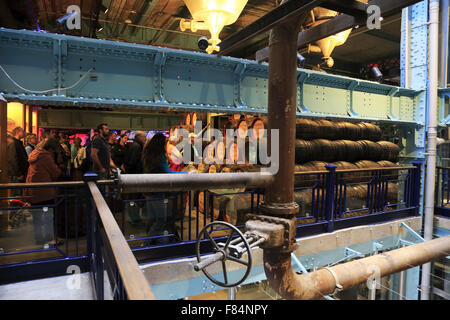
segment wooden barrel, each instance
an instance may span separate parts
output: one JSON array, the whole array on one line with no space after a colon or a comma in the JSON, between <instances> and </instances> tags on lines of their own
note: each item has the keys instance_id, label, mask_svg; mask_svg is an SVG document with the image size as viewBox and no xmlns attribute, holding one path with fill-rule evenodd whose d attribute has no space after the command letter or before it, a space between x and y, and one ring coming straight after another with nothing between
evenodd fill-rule
<instances>
[{"instance_id":1,"label":"wooden barrel","mask_svg":"<svg viewBox=\"0 0 450 320\"><path fill-rule=\"evenodd\" d=\"M260 118L259 117L255 117L251 119L250 118L250 123L249 128L251 128L251 138L256 139L258 139L263 138L264 134L265 125L264 121ZM259 131L262 130L264 131Z\"/></svg>"},{"instance_id":2,"label":"wooden barrel","mask_svg":"<svg viewBox=\"0 0 450 320\"><path fill-rule=\"evenodd\" d=\"M234 132L238 138L245 139L246 136L247 138L248 130L248 125L246 120L244 119L235 120L231 119L225 124L224 131L225 135L228 129L229 130L233 130L237 132Z\"/></svg>"},{"instance_id":3,"label":"wooden barrel","mask_svg":"<svg viewBox=\"0 0 450 320\"><path fill-rule=\"evenodd\" d=\"M318 137L318 125L316 121L308 119L296 119L296 138L298 139L309 140L314 139Z\"/></svg>"},{"instance_id":4,"label":"wooden barrel","mask_svg":"<svg viewBox=\"0 0 450 320\"><path fill-rule=\"evenodd\" d=\"M397 162L398 160L398 156L400 151L400 147L397 145L391 142L387 141L378 141L377 144L379 144L381 147L382 156L381 156L380 160L385 160L393 162Z\"/></svg>"},{"instance_id":5,"label":"wooden barrel","mask_svg":"<svg viewBox=\"0 0 450 320\"><path fill-rule=\"evenodd\" d=\"M364 158L363 150L361 144L359 144L355 141L348 140L344 140L345 142L346 158L343 160L350 162L354 162Z\"/></svg>"},{"instance_id":6,"label":"wooden barrel","mask_svg":"<svg viewBox=\"0 0 450 320\"><path fill-rule=\"evenodd\" d=\"M339 129L339 134L342 139L355 140L359 140L360 138L360 127L354 123L345 121L341 121L343 122L339 122L336 124Z\"/></svg>"},{"instance_id":7,"label":"wooden barrel","mask_svg":"<svg viewBox=\"0 0 450 320\"><path fill-rule=\"evenodd\" d=\"M300 139L296 139L295 146L295 162L298 164L305 163L311 160L313 160L314 156L313 152L312 147L311 141L307 140Z\"/></svg>"},{"instance_id":8,"label":"wooden barrel","mask_svg":"<svg viewBox=\"0 0 450 320\"><path fill-rule=\"evenodd\" d=\"M334 143L335 156L335 161L352 161L350 160L349 159L348 152L350 152L350 151L347 147L348 144L347 143L348 140L336 140L332 142Z\"/></svg>"},{"instance_id":9,"label":"wooden barrel","mask_svg":"<svg viewBox=\"0 0 450 320\"><path fill-rule=\"evenodd\" d=\"M337 170L347 170L358 169L358 168L355 164L345 161L337 161L330 164L337 166ZM348 172L350 173L343 173L339 175L338 176L343 179L345 183L350 183L359 182L357 181L359 180L354 178L358 176L353 172Z\"/></svg>"},{"instance_id":10,"label":"wooden barrel","mask_svg":"<svg viewBox=\"0 0 450 320\"><path fill-rule=\"evenodd\" d=\"M313 149L312 153L314 156L313 160L323 161L328 162L332 162L338 160L336 157L335 145L333 141L325 139L315 139L311 141L312 149Z\"/></svg>"},{"instance_id":11,"label":"wooden barrel","mask_svg":"<svg viewBox=\"0 0 450 320\"><path fill-rule=\"evenodd\" d=\"M382 133L380 127L374 124L366 122L361 122L356 124L360 129L360 136L359 140L368 140L373 141L375 142L380 140L382 135Z\"/></svg>"},{"instance_id":12,"label":"wooden barrel","mask_svg":"<svg viewBox=\"0 0 450 320\"><path fill-rule=\"evenodd\" d=\"M190 125L195 126L195 124L197 120L197 113L195 112L191 114Z\"/></svg>"},{"instance_id":13,"label":"wooden barrel","mask_svg":"<svg viewBox=\"0 0 450 320\"><path fill-rule=\"evenodd\" d=\"M238 144L234 141L229 144L228 145L226 149L227 159L227 163L237 163L237 162L239 158L239 151Z\"/></svg>"},{"instance_id":14,"label":"wooden barrel","mask_svg":"<svg viewBox=\"0 0 450 320\"><path fill-rule=\"evenodd\" d=\"M183 124L186 125L191 125L191 115L190 113L186 113L184 117L184 119Z\"/></svg>"},{"instance_id":15,"label":"wooden barrel","mask_svg":"<svg viewBox=\"0 0 450 320\"><path fill-rule=\"evenodd\" d=\"M358 169L367 169L380 168L381 166L376 162L369 160L363 160L355 162L355 164ZM370 181L372 177L372 173L369 169L368 171L357 172L357 176L359 176L359 182L365 183L370 182Z\"/></svg>"},{"instance_id":16,"label":"wooden barrel","mask_svg":"<svg viewBox=\"0 0 450 320\"><path fill-rule=\"evenodd\" d=\"M381 146L375 142L368 140L360 140L356 142L361 146L363 158L368 160L377 161L382 160L381 155L382 157L382 153Z\"/></svg>"},{"instance_id":17,"label":"wooden barrel","mask_svg":"<svg viewBox=\"0 0 450 320\"><path fill-rule=\"evenodd\" d=\"M193 133L194 131L194 127L191 125L178 125L180 126L173 127L172 133L171 137L172 136L178 139L181 135L180 130L184 129L185 130L190 133Z\"/></svg>"},{"instance_id":18,"label":"wooden barrel","mask_svg":"<svg viewBox=\"0 0 450 320\"><path fill-rule=\"evenodd\" d=\"M226 152L225 143L222 141L218 141L216 145L216 158L219 162L223 162L225 158Z\"/></svg>"},{"instance_id":19,"label":"wooden barrel","mask_svg":"<svg viewBox=\"0 0 450 320\"><path fill-rule=\"evenodd\" d=\"M395 170L386 170L388 171L384 171L384 174L388 180L398 180L398 177L399 171ZM376 162L382 167L398 167L398 165L397 164L390 161L384 160Z\"/></svg>"},{"instance_id":20,"label":"wooden barrel","mask_svg":"<svg viewBox=\"0 0 450 320\"><path fill-rule=\"evenodd\" d=\"M303 187L311 187L317 184L317 179L319 178L317 174L313 174L307 175L303 174L301 175L295 175L294 180L294 184L296 188ZM326 170L325 166L327 163L319 161L314 161L303 164L295 166L295 171L296 173L312 171L321 171Z\"/></svg>"},{"instance_id":21,"label":"wooden barrel","mask_svg":"<svg viewBox=\"0 0 450 320\"><path fill-rule=\"evenodd\" d=\"M317 137L315 138L320 138L324 139L333 140L339 139L339 133L338 129L335 124L331 121L323 119L316 119L318 120L313 120L316 122L317 126Z\"/></svg>"},{"instance_id":22,"label":"wooden barrel","mask_svg":"<svg viewBox=\"0 0 450 320\"><path fill-rule=\"evenodd\" d=\"M214 162L215 160L215 148L216 142L214 141L209 143L203 148L204 161L206 164L210 164Z\"/></svg>"}]
</instances>

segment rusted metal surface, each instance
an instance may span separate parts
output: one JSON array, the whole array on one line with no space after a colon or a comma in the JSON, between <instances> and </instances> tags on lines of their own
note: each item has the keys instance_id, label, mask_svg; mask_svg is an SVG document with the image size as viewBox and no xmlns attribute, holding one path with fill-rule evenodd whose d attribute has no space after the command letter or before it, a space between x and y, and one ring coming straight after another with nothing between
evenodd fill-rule
<instances>
[{"instance_id":1,"label":"rusted metal surface","mask_svg":"<svg viewBox=\"0 0 450 320\"><path fill-rule=\"evenodd\" d=\"M346 263L323 269L307 274L298 275L294 273L291 267L291 258L289 253L283 253L275 249L268 249L264 250L264 268L271 287L279 293L284 299L316 299L328 294L332 294L338 288L345 290L364 282L374 277L376 272L380 278L387 275L392 274L418 266L435 259L450 255L450 236L446 236L418 244Z\"/></svg>"},{"instance_id":2,"label":"rusted metal surface","mask_svg":"<svg viewBox=\"0 0 450 320\"><path fill-rule=\"evenodd\" d=\"M259 234L267 240L259 246L262 248L278 248L278 250L285 252L291 252L295 250L297 246L295 241L296 227L297 222L295 218L288 219L270 216L248 214L247 216L248 220L245 225L247 232Z\"/></svg>"},{"instance_id":3,"label":"rusted metal surface","mask_svg":"<svg viewBox=\"0 0 450 320\"><path fill-rule=\"evenodd\" d=\"M280 165L274 181L266 190L265 201L261 208L262 212L268 215L285 216L294 216L298 211L298 205L293 201L294 197L293 190L294 182L295 160L296 118L296 100L297 90L296 86L297 54L296 39L305 15L289 18L285 23L278 25L271 30L269 40L270 55L272 58L269 67L268 110L268 124L269 150L271 150L271 130L279 130L279 142L278 151L280 155Z\"/></svg>"}]
</instances>

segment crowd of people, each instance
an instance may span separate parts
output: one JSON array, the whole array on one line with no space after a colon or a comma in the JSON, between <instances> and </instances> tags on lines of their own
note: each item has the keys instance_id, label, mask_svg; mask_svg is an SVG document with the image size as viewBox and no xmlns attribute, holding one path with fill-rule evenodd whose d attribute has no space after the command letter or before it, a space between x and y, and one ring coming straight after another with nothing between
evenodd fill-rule
<instances>
[{"instance_id":1,"label":"crowd of people","mask_svg":"<svg viewBox=\"0 0 450 320\"><path fill-rule=\"evenodd\" d=\"M28 134L20 127L15 128L8 136L8 175L11 183L27 183L81 180L87 171L97 173L99 180L111 178L112 170L119 168L122 172L131 174L148 173L181 173L183 163L169 161L167 154L167 138L161 133L156 133L152 138L147 140L145 131L137 131L130 142L128 135L123 134L118 138L116 133L110 131L107 124L103 123L97 127L97 134L83 144L81 139L77 137L69 144L69 137L65 134L57 134L52 130L48 129L44 130L39 143L35 134ZM147 198L146 223L146 230L148 235L159 235L167 228L168 210L167 201L158 201L149 199L156 196L163 197L167 194L143 194ZM56 188L29 188L24 190L23 195L27 197L27 202L34 206L55 204ZM37 243L41 244L47 242L49 236L39 228L44 222L37 216L33 220L35 224L35 236ZM129 210L128 214L131 224L141 223L140 208L136 206ZM128 195L130 199L141 195ZM14 196L20 196L22 191L18 191ZM175 145L173 138L169 145Z\"/></svg>"}]
</instances>

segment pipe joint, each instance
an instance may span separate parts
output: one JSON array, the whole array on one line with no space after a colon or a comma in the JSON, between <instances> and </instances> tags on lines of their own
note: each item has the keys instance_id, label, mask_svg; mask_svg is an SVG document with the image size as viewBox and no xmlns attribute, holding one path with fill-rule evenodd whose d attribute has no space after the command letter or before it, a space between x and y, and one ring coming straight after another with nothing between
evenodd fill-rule
<instances>
[{"instance_id":1,"label":"pipe joint","mask_svg":"<svg viewBox=\"0 0 450 320\"><path fill-rule=\"evenodd\" d=\"M261 211L265 214L272 216L284 217L289 216L295 216L299 211L299 206L296 202L288 203L269 203L263 202L261 205Z\"/></svg>"},{"instance_id":2,"label":"pipe joint","mask_svg":"<svg viewBox=\"0 0 450 320\"><path fill-rule=\"evenodd\" d=\"M297 244L295 239L296 231L296 218L288 219L269 216L248 214L248 219L245 225L247 232L259 235L261 237L267 239L259 246L264 249L277 249L281 252L285 252L289 253L294 251L297 247Z\"/></svg>"}]
</instances>

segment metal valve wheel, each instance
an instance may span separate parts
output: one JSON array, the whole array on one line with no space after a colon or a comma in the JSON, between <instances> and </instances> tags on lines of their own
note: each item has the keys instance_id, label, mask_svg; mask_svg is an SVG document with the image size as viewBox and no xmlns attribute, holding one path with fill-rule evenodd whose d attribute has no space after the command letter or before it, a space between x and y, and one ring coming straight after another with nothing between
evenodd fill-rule
<instances>
[{"instance_id":1,"label":"metal valve wheel","mask_svg":"<svg viewBox=\"0 0 450 320\"><path fill-rule=\"evenodd\" d=\"M228 223L220 221L213 222L205 226L199 233L196 245L196 251L198 264L194 265L194 270L198 271L202 270L206 277L214 283L223 287L233 287L242 283L248 276L251 270L252 261L251 248L248 242L242 232L234 226ZM243 277L238 281L234 283L229 283L227 274L226 265L227 259L246 266L246 271ZM232 229L225 243L218 243L213 239L207 229L220 225ZM201 240L204 234L206 235L212 245L214 251L213 255L201 260L200 249ZM224 278L224 282L217 280L206 271L205 268L219 261L221 261ZM248 261L241 260L242 255L247 251ZM239 236L233 240L235 233Z\"/></svg>"}]
</instances>

